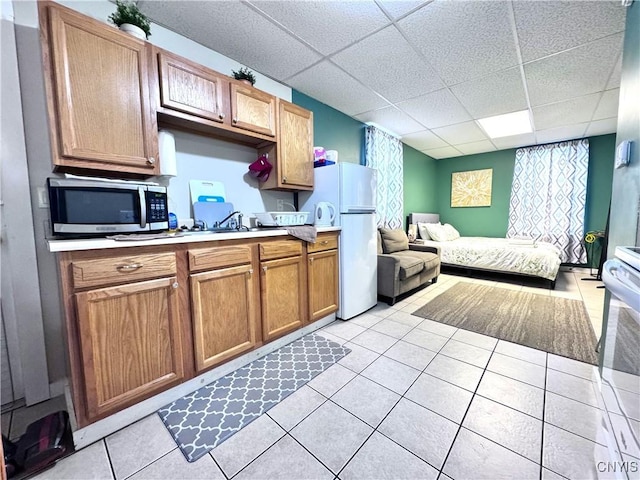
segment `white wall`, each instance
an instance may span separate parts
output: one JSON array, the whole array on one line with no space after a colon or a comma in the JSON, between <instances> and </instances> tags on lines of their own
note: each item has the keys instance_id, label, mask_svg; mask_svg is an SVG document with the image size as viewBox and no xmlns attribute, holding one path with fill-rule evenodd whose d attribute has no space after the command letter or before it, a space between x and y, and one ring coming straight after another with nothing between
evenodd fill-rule
<instances>
[{"instance_id":1,"label":"white wall","mask_svg":"<svg viewBox=\"0 0 640 480\"><path fill-rule=\"evenodd\" d=\"M40 297L38 271L35 257L34 232L30 221L32 209L28 186L28 177L18 66L16 59L17 50L11 6L2 1L2 18L0 22L2 66L0 80L0 117L2 137L0 143L2 164L0 185L2 197L2 241L0 247L2 258L1 287L1 300L16 398L24 397L29 405L49 398L49 389Z\"/></svg>"},{"instance_id":2,"label":"white wall","mask_svg":"<svg viewBox=\"0 0 640 480\"><path fill-rule=\"evenodd\" d=\"M191 217L188 179L222 181L226 187L227 199L245 214L245 225L251 213L275 209L276 199L281 198L292 203L293 195L285 192L260 192L255 181L245 175L248 165L257 157L255 149L225 141L173 131L176 137L178 176L167 182L171 199L170 207L180 218ZM23 95L22 110L24 117L31 201L37 206L37 188L45 186L47 177L53 176L47 122L36 3L32 1L15 1L14 5L16 36L20 74L20 85ZM33 221L43 314L43 318L49 374L52 382L66 377L65 344L55 256L47 251L45 239L49 233L47 208L33 208ZM151 42L161 47L226 74L238 69L242 65L153 23ZM108 15L115 10L114 4L103 0L75 2L70 0L59 3L105 22ZM256 87L290 101L291 89L256 72Z\"/></svg>"}]
</instances>

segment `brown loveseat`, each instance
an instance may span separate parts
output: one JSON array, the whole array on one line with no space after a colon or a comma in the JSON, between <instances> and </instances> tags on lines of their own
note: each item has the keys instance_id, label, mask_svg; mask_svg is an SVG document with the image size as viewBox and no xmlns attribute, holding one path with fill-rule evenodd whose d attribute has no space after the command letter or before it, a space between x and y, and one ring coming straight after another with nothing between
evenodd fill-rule
<instances>
[{"instance_id":1,"label":"brown loveseat","mask_svg":"<svg viewBox=\"0 0 640 480\"><path fill-rule=\"evenodd\" d=\"M378 232L378 270L377 274L378 288L378 295L387 298L388 305L393 305L399 295L422 286L429 282L436 283L440 270L440 248L422 245L409 244L406 233L400 229L395 230L380 228Z\"/></svg>"}]
</instances>

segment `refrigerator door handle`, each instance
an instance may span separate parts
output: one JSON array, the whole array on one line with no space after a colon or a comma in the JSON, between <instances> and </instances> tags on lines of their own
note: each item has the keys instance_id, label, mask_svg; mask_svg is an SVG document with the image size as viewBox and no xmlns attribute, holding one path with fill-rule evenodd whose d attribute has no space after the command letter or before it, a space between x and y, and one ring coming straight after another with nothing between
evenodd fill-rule
<instances>
[{"instance_id":1,"label":"refrigerator door handle","mask_svg":"<svg viewBox=\"0 0 640 480\"><path fill-rule=\"evenodd\" d=\"M341 212L344 213L360 214L365 213L375 213L376 211L375 207L361 206L354 206L352 207L347 207L345 211Z\"/></svg>"}]
</instances>

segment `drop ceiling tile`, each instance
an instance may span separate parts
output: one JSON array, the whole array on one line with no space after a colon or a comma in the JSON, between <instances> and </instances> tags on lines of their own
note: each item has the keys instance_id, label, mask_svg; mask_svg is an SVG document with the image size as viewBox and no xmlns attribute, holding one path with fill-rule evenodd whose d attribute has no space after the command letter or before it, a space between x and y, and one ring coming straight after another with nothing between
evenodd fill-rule
<instances>
[{"instance_id":1,"label":"drop ceiling tile","mask_svg":"<svg viewBox=\"0 0 640 480\"><path fill-rule=\"evenodd\" d=\"M455 148L463 153L463 154L468 155L481 153L493 151L497 150L491 141L487 140L481 141L458 145L455 145Z\"/></svg>"},{"instance_id":2,"label":"drop ceiling tile","mask_svg":"<svg viewBox=\"0 0 640 480\"><path fill-rule=\"evenodd\" d=\"M402 136L402 142L420 151L439 148L449 146L446 142L428 130L424 130L422 131Z\"/></svg>"},{"instance_id":3,"label":"drop ceiling tile","mask_svg":"<svg viewBox=\"0 0 640 480\"><path fill-rule=\"evenodd\" d=\"M592 118L600 97L598 93L575 98L567 101L532 108L533 118L536 130L543 130L563 126L563 125L589 122Z\"/></svg>"},{"instance_id":4,"label":"drop ceiling tile","mask_svg":"<svg viewBox=\"0 0 640 480\"><path fill-rule=\"evenodd\" d=\"M536 133L537 143L540 144L558 142L576 139L584 136L588 123L579 123L581 124L569 125L549 129L539 130Z\"/></svg>"},{"instance_id":5,"label":"drop ceiling tile","mask_svg":"<svg viewBox=\"0 0 640 480\"><path fill-rule=\"evenodd\" d=\"M606 88L608 89L619 88L621 79L622 61L622 55L619 55L618 59L614 67L613 71L609 80Z\"/></svg>"},{"instance_id":6,"label":"drop ceiling tile","mask_svg":"<svg viewBox=\"0 0 640 480\"><path fill-rule=\"evenodd\" d=\"M620 2L604 1L514 1L513 5L515 20L522 57L525 62L571 48L625 30L625 8L621 6Z\"/></svg>"},{"instance_id":7,"label":"drop ceiling tile","mask_svg":"<svg viewBox=\"0 0 640 480\"><path fill-rule=\"evenodd\" d=\"M405 113L394 107L388 107L368 112L355 116L356 119L364 123L373 122L394 133L399 136L419 131L423 129L422 125L411 118Z\"/></svg>"},{"instance_id":8,"label":"drop ceiling tile","mask_svg":"<svg viewBox=\"0 0 640 480\"><path fill-rule=\"evenodd\" d=\"M513 148L517 148L536 144L536 141L534 133L527 133L529 134L524 134L492 139L492 143L500 150Z\"/></svg>"},{"instance_id":9,"label":"drop ceiling tile","mask_svg":"<svg viewBox=\"0 0 640 480\"><path fill-rule=\"evenodd\" d=\"M453 93L475 119L517 111L526 109L528 107L519 67L504 70L481 78L468 81L451 87Z\"/></svg>"},{"instance_id":10,"label":"drop ceiling tile","mask_svg":"<svg viewBox=\"0 0 640 480\"><path fill-rule=\"evenodd\" d=\"M406 41L394 26L386 28L333 56L332 61L337 64L387 99L393 103L411 98L443 88L444 85L436 73ZM397 67L402 64L402 68Z\"/></svg>"},{"instance_id":11,"label":"drop ceiling tile","mask_svg":"<svg viewBox=\"0 0 640 480\"><path fill-rule=\"evenodd\" d=\"M604 119L591 122L588 127L586 131L586 136L604 135L605 134L615 133L617 130L617 116L612 118Z\"/></svg>"},{"instance_id":12,"label":"drop ceiling tile","mask_svg":"<svg viewBox=\"0 0 640 480\"><path fill-rule=\"evenodd\" d=\"M414 0L379 0L378 2L392 17L396 19L404 15L408 12L428 2L430 0L420 0L422 1Z\"/></svg>"},{"instance_id":13,"label":"drop ceiling tile","mask_svg":"<svg viewBox=\"0 0 640 480\"><path fill-rule=\"evenodd\" d=\"M143 11L154 21L162 25L167 25L176 32L264 74L281 80L309 66L321 58L318 54L302 43L241 2L220 1L218 2L145 2ZM233 18L232 22L219 20Z\"/></svg>"},{"instance_id":14,"label":"drop ceiling tile","mask_svg":"<svg viewBox=\"0 0 640 480\"><path fill-rule=\"evenodd\" d=\"M404 111L428 128L434 128L464 122L472 119L457 100L448 89L443 89L405 102L401 102L395 105Z\"/></svg>"},{"instance_id":15,"label":"drop ceiling tile","mask_svg":"<svg viewBox=\"0 0 640 480\"><path fill-rule=\"evenodd\" d=\"M438 159L457 157L462 155L462 153L453 147L449 146L435 149L429 149L422 152L433 158Z\"/></svg>"},{"instance_id":16,"label":"drop ceiling tile","mask_svg":"<svg viewBox=\"0 0 640 480\"><path fill-rule=\"evenodd\" d=\"M439 73L445 82L450 85L485 75L491 72L513 66L518 63L517 53L509 19L508 2L470 1L460 2L444 1L431 3L402 19L398 22L399 28L407 34L408 40L420 50Z\"/></svg>"},{"instance_id":17,"label":"drop ceiling tile","mask_svg":"<svg viewBox=\"0 0 640 480\"><path fill-rule=\"evenodd\" d=\"M467 143L484 140L487 140L487 137L474 121L462 123L439 128L433 129L433 132L448 143L452 145Z\"/></svg>"},{"instance_id":18,"label":"drop ceiling tile","mask_svg":"<svg viewBox=\"0 0 640 480\"><path fill-rule=\"evenodd\" d=\"M594 115L593 120L605 119L606 118L617 117L618 113L618 109L620 89L619 88L610 90L604 92L597 107Z\"/></svg>"},{"instance_id":19,"label":"drop ceiling tile","mask_svg":"<svg viewBox=\"0 0 640 480\"><path fill-rule=\"evenodd\" d=\"M351 116L388 106L390 104L328 61L324 61L311 68L290 78L287 82L291 87L346 114Z\"/></svg>"},{"instance_id":20,"label":"drop ceiling tile","mask_svg":"<svg viewBox=\"0 0 640 480\"><path fill-rule=\"evenodd\" d=\"M389 23L388 18L374 2L352 1L272 1L252 1L251 3L297 36L322 53L328 55L341 49Z\"/></svg>"},{"instance_id":21,"label":"drop ceiling tile","mask_svg":"<svg viewBox=\"0 0 640 480\"><path fill-rule=\"evenodd\" d=\"M622 45L622 34L618 34L550 57L525 64L524 67L532 107L604 90Z\"/></svg>"}]
</instances>

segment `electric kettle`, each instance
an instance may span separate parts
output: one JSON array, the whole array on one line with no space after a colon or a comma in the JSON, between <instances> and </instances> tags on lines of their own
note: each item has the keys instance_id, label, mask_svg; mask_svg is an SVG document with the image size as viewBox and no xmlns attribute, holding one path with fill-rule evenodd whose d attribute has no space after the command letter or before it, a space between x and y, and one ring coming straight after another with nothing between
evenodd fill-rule
<instances>
[{"instance_id":1,"label":"electric kettle","mask_svg":"<svg viewBox=\"0 0 640 480\"><path fill-rule=\"evenodd\" d=\"M320 202L316 204L315 213L314 226L331 226L335 218L336 214L336 210L333 204L326 202Z\"/></svg>"}]
</instances>

